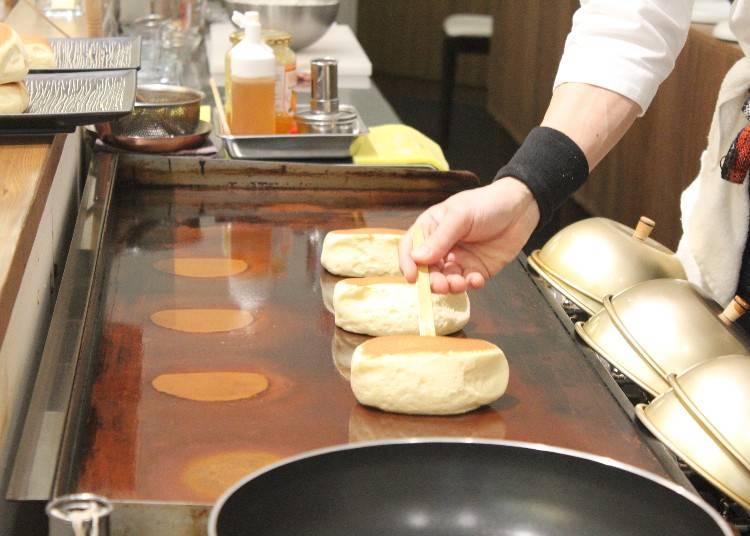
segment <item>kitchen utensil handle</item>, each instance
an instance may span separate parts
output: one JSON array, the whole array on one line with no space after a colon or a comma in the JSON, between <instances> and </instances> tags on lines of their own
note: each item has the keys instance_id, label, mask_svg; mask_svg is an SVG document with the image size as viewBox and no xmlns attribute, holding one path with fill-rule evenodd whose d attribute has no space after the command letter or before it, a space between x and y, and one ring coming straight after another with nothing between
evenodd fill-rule
<instances>
[{"instance_id":1,"label":"kitchen utensil handle","mask_svg":"<svg viewBox=\"0 0 750 536\"><path fill-rule=\"evenodd\" d=\"M419 265L416 285L417 289L418 309L419 333L422 336L436 336L433 312L432 299L429 277L429 270L427 265ZM414 249L420 246L424 243L424 236L421 228L415 227L412 233L412 240Z\"/></svg>"},{"instance_id":2,"label":"kitchen utensil handle","mask_svg":"<svg viewBox=\"0 0 750 536\"><path fill-rule=\"evenodd\" d=\"M216 107L217 113L218 113L222 129L226 135L230 135L231 133L229 125L227 120L226 115L221 97L216 83L213 78L209 78L209 83L214 99Z\"/></svg>"},{"instance_id":3,"label":"kitchen utensil handle","mask_svg":"<svg viewBox=\"0 0 750 536\"><path fill-rule=\"evenodd\" d=\"M649 237L655 226L655 222L651 219L645 216L641 216L632 236L637 239L643 241Z\"/></svg>"},{"instance_id":4,"label":"kitchen utensil handle","mask_svg":"<svg viewBox=\"0 0 750 536\"><path fill-rule=\"evenodd\" d=\"M735 296L730 303L719 316L719 318L725 325L729 326L746 313L750 308L750 304L739 296Z\"/></svg>"}]
</instances>

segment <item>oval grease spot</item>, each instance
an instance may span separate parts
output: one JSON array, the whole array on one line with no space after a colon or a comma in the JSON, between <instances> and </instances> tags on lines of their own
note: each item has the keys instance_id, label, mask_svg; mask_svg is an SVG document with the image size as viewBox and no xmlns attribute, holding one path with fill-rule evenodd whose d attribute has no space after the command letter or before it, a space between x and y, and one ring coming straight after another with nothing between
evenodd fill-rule
<instances>
[{"instance_id":1,"label":"oval grease spot","mask_svg":"<svg viewBox=\"0 0 750 536\"><path fill-rule=\"evenodd\" d=\"M181 476L181 481L194 492L211 501L215 501L228 487L243 477L256 470L280 460L282 456L262 451L242 450L219 453L190 461L183 470Z\"/></svg>"},{"instance_id":2,"label":"oval grease spot","mask_svg":"<svg viewBox=\"0 0 750 536\"><path fill-rule=\"evenodd\" d=\"M234 401L253 397L265 391L269 387L269 382L266 376L257 373L235 372L196 372L192 373L175 373L159 375L152 381L152 385L157 391L183 399L206 402Z\"/></svg>"},{"instance_id":3,"label":"oval grease spot","mask_svg":"<svg viewBox=\"0 0 750 536\"><path fill-rule=\"evenodd\" d=\"M158 326L178 331L192 333L207 333L226 332L243 328L247 326L253 321L253 316L247 311L236 309L169 309L155 312L149 317Z\"/></svg>"},{"instance_id":4,"label":"oval grease spot","mask_svg":"<svg viewBox=\"0 0 750 536\"><path fill-rule=\"evenodd\" d=\"M197 278L214 278L234 276L247 270L248 266L244 260L227 258L199 258L176 258L162 259L157 261L152 265L158 270L167 273L179 276Z\"/></svg>"}]
</instances>

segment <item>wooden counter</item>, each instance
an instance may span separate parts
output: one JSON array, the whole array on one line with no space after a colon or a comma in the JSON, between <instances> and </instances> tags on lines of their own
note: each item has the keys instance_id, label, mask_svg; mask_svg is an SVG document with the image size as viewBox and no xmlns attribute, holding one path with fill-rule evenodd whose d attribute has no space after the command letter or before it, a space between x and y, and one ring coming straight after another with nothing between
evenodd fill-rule
<instances>
[{"instance_id":1,"label":"wooden counter","mask_svg":"<svg viewBox=\"0 0 750 536\"><path fill-rule=\"evenodd\" d=\"M592 214L604 216L633 225L643 213L657 220L654 238L674 248L681 234L679 203L680 194L698 172L700 154L704 148L719 87L726 72L743 54L736 44L719 41L711 36L711 26L693 25L684 48L671 75L662 85L648 112L637 122L620 143L595 171L585 186L575 195L575 199ZM540 0L528 0L524 2L498 2L494 4L495 29L489 63L488 83L489 93L488 105L492 114L520 143L530 129L539 124L546 109L572 15L579 3L573 0L563 0L553 3Z\"/></svg>"}]
</instances>

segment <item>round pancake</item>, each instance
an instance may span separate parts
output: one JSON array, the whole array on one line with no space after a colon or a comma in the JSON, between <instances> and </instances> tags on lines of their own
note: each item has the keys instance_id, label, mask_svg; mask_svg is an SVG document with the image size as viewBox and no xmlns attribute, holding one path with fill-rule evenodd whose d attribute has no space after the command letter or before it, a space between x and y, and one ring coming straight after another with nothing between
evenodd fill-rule
<instances>
[{"instance_id":1,"label":"round pancake","mask_svg":"<svg viewBox=\"0 0 750 536\"><path fill-rule=\"evenodd\" d=\"M265 466L280 460L281 456L263 451L249 450L237 450L233 451L222 452L190 461L181 472L181 482L195 493L210 502L216 501L227 488L245 476Z\"/></svg>"},{"instance_id":2,"label":"round pancake","mask_svg":"<svg viewBox=\"0 0 750 536\"><path fill-rule=\"evenodd\" d=\"M167 273L184 277L201 278L214 278L234 276L247 270L248 266L244 260L227 258L174 258L158 260L154 263L154 267L158 270Z\"/></svg>"},{"instance_id":3,"label":"round pancake","mask_svg":"<svg viewBox=\"0 0 750 536\"><path fill-rule=\"evenodd\" d=\"M265 391L269 385L267 377L261 374L244 372L193 372L189 373L177 373L163 374L152 379L152 386L159 392L180 398L196 401L211 402L234 401L253 397Z\"/></svg>"},{"instance_id":4,"label":"round pancake","mask_svg":"<svg viewBox=\"0 0 750 536\"><path fill-rule=\"evenodd\" d=\"M177 331L192 333L206 333L227 332L247 327L253 320L252 315L247 311L239 309L170 309L154 312L150 318L158 326Z\"/></svg>"}]
</instances>

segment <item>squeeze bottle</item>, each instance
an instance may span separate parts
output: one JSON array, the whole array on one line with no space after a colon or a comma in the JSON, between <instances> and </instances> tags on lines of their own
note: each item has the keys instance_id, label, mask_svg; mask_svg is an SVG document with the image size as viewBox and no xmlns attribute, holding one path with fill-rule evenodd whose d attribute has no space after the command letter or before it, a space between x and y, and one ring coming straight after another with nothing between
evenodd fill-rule
<instances>
[{"instance_id":1,"label":"squeeze bottle","mask_svg":"<svg viewBox=\"0 0 750 536\"><path fill-rule=\"evenodd\" d=\"M244 30L244 37L231 51L230 59L232 88L231 103L231 130L233 135L246 135L273 134L275 130L275 88L276 62L273 50L261 41L261 29L258 13L253 11L242 13L235 11L231 20Z\"/></svg>"}]
</instances>

